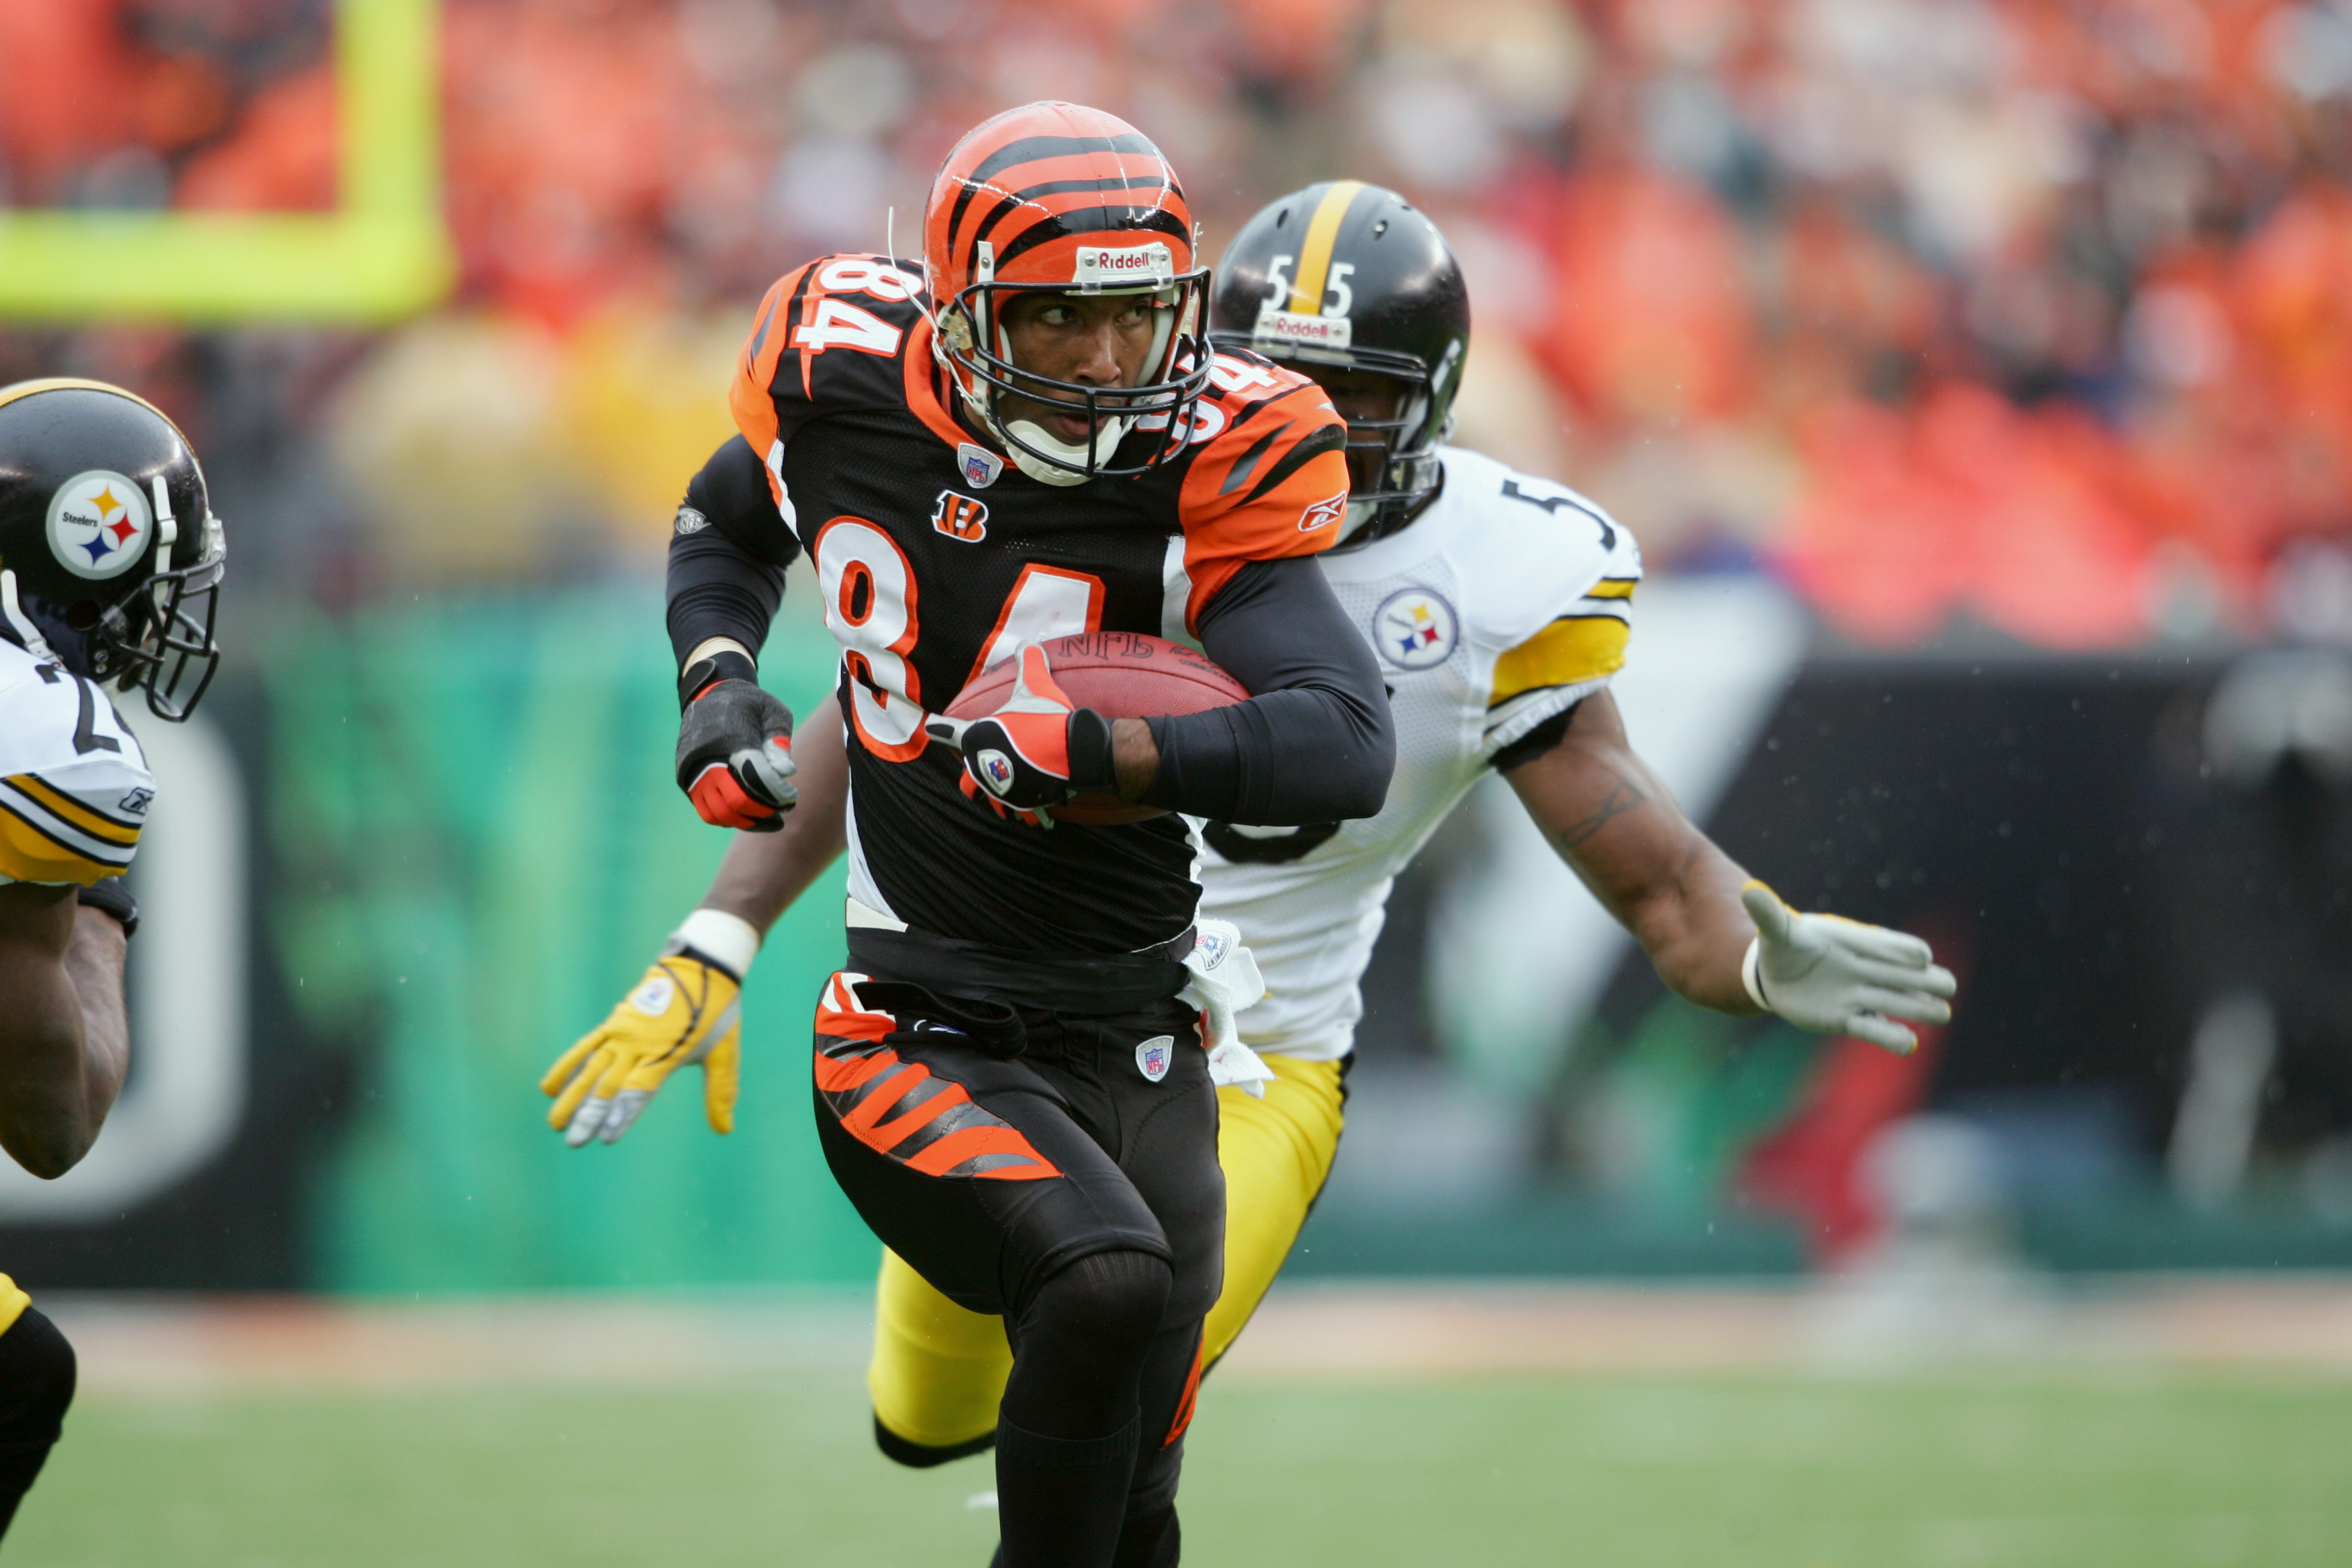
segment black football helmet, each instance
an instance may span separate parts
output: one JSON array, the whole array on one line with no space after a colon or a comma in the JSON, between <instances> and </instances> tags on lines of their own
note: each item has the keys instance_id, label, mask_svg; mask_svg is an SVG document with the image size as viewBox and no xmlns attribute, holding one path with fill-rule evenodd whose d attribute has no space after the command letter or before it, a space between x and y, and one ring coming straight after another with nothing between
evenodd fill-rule
<instances>
[{"instance_id":1,"label":"black football helmet","mask_svg":"<svg viewBox=\"0 0 2352 1568\"><path fill-rule=\"evenodd\" d=\"M226 552L223 525L211 512L203 469L184 436L163 412L127 391L100 382L58 378L0 386L0 605L8 635L37 653L46 649L76 672L125 689L144 689L151 711L167 721L184 721L207 688L219 660L214 623Z\"/></svg>"},{"instance_id":2,"label":"black football helmet","mask_svg":"<svg viewBox=\"0 0 2352 1568\"><path fill-rule=\"evenodd\" d=\"M1219 263L1211 314L1211 339L1220 348L1245 348L1312 374L1319 365L1374 373L1403 383L1399 413L1392 418L1349 421L1350 521L1343 549L1400 530L1436 493L1443 478L1437 449L1451 429L1453 404L1459 388L1470 325L1466 290L1458 263L1434 224L1393 191L1353 181L1319 182L1267 204L1240 230Z\"/></svg>"}]
</instances>

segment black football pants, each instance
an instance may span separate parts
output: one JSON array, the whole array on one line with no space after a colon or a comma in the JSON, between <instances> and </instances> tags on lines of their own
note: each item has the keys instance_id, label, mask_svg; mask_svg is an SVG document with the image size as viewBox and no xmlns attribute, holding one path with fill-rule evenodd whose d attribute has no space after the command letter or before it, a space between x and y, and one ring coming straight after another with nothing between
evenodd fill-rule
<instances>
[{"instance_id":1,"label":"black football pants","mask_svg":"<svg viewBox=\"0 0 2352 1568\"><path fill-rule=\"evenodd\" d=\"M0 1535L4 1535L61 1432L61 1422L75 1392L78 1364L71 1345L49 1320L37 1309L27 1306L0 1336Z\"/></svg>"},{"instance_id":2,"label":"black football pants","mask_svg":"<svg viewBox=\"0 0 2352 1568\"><path fill-rule=\"evenodd\" d=\"M1194 1012L1171 999L1123 1014L1090 1016L938 996L913 985L844 973L830 979L816 1021L815 1097L820 1139L835 1177L878 1237L944 1294L972 1311L1003 1315L1014 1357L996 1433L999 1506L1005 1568L1162 1568L1178 1561L1175 1502L1183 1437L1198 1381L1202 1321L1221 1288L1224 1184L1216 1156L1217 1107Z\"/></svg>"}]
</instances>

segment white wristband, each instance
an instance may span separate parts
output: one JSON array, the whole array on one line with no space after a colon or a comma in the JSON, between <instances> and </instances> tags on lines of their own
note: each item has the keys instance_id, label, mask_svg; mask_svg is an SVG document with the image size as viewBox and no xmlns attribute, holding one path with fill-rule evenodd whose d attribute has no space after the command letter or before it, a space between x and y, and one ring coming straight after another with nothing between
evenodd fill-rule
<instances>
[{"instance_id":1,"label":"white wristband","mask_svg":"<svg viewBox=\"0 0 2352 1568\"><path fill-rule=\"evenodd\" d=\"M1748 994L1759 1008L1769 1012L1773 1010L1762 991L1759 968L1761 941L1760 936L1751 940L1745 952L1741 965L1741 979Z\"/></svg>"},{"instance_id":2,"label":"white wristband","mask_svg":"<svg viewBox=\"0 0 2352 1568\"><path fill-rule=\"evenodd\" d=\"M674 942L697 949L732 972L739 982L745 977L761 944L761 935L751 923L732 913L710 908L695 909L671 935Z\"/></svg>"}]
</instances>

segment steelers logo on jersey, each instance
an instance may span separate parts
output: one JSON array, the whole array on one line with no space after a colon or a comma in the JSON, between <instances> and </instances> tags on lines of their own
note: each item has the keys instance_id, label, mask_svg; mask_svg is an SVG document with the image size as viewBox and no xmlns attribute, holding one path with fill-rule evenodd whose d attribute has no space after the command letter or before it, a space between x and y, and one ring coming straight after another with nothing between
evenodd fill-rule
<instances>
[{"instance_id":1,"label":"steelers logo on jersey","mask_svg":"<svg viewBox=\"0 0 2352 1568\"><path fill-rule=\"evenodd\" d=\"M107 579L126 571L142 556L154 530L149 501L138 485L117 472L91 469L77 476L56 490L47 511L47 537L54 555L74 574L86 579Z\"/></svg>"},{"instance_id":2,"label":"steelers logo on jersey","mask_svg":"<svg viewBox=\"0 0 2352 1568\"><path fill-rule=\"evenodd\" d=\"M1376 609L1371 619L1371 639L1388 663L1406 671L1433 668L1447 660L1458 642L1458 621L1453 607L1435 592L1412 586L1390 595Z\"/></svg>"}]
</instances>

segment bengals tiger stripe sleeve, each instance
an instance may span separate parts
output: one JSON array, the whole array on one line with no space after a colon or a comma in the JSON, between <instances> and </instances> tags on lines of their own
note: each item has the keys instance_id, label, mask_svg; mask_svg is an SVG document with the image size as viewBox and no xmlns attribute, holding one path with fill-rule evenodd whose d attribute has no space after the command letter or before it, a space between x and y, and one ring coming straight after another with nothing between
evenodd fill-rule
<instances>
[{"instance_id":1,"label":"bengals tiger stripe sleeve","mask_svg":"<svg viewBox=\"0 0 2352 1568\"><path fill-rule=\"evenodd\" d=\"M1312 555L1336 543L1347 503L1346 427L1319 385L1254 355L1219 354L1215 380L1219 395L1203 400L1195 416L1195 431L1213 421L1218 426L1190 462L1179 499L1184 538L1182 571L1189 583L1184 617L1186 629L1198 636L1202 613L1246 563Z\"/></svg>"}]
</instances>

